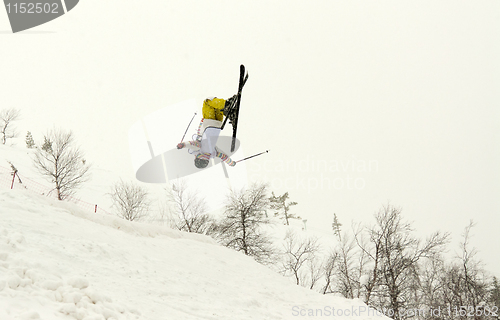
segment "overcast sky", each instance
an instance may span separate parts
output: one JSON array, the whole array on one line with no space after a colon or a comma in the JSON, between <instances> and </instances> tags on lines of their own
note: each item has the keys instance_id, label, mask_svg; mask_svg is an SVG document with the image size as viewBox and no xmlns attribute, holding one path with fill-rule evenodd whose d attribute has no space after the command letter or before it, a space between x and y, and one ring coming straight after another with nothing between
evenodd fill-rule
<instances>
[{"instance_id":1,"label":"overcast sky","mask_svg":"<svg viewBox=\"0 0 500 320\"><path fill-rule=\"evenodd\" d=\"M500 1L152 1L146 2L82 0L71 12L51 22L20 34L11 34L7 14L0 9L0 77L1 107L16 107L22 110L23 120L19 125L23 134L30 129L37 140L52 125L72 130L95 166L114 170L124 176L134 176L128 148L128 130L139 119L161 108L193 98L201 102L207 96L229 97L236 92L239 64L244 63L251 74L243 94L238 135L247 155L269 149L270 153L247 163L250 180L265 179L277 195L289 191L292 200L299 202L295 209L311 226L329 232L334 212L346 227L352 221L371 222L373 214L384 204L399 205L422 237L436 230L452 232L454 241L450 248L456 249L461 232L471 219L477 222L472 242L480 251L490 270L499 275L500 176L499 115L500 91ZM178 125L164 128L180 139L189 120L179 111Z\"/></svg>"}]
</instances>

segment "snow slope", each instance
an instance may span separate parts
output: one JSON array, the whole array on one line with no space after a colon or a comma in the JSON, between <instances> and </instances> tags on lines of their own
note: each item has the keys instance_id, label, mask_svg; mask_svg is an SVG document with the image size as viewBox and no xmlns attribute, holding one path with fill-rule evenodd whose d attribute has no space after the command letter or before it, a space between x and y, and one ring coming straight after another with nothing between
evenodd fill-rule
<instances>
[{"instance_id":1,"label":"snow slope","mask_svg":"<svg viewBox=\"0 0 500 320\"><path fill-rule=\"evenodd\" d=\"M18 169L18 173L23 181L23 185L33 191L40 191L40 189L52 189L53 187L46 178L39 174L33 163L35 149L29 149L25 147L25 142L20 138L8 140L8 143L15 143L15 146L7 145L0 145L0 187L10 187L10 178L6 179L2 174L10 175L10 162ZM82 188L78 189L75 198L85 200L83 201L92 203L88 209L92 211L93 205L97 204L99 209L102 209L106 212L113 212L111 205L111 200L108 194L111 190L112 185L120 179L120 175L100 166L99 164L90 162L91 166L90 173L90 180L82 185ZM39 146L42 143L37 141ZM19 187L16 183L15 188Z\"/></svg>"},{"instance_id":2,"label":"snow slope","mask_svg":"<svg viewBox=\"0 0 500 320\"><path fill-rule=\"evenodd\" d=\"M332 311L357 315L346 319L382 318L358 301L352 301L330 295L325 296L293 284L287 279L244 255L218 245L209 237L181 232L161 226L129 222L113 216L86 212L72 203L60 202L25 190L0 187L0 320L27 319L78 319L82 320L121 319L159 320L168 319L311 319L330 318ZM21 148L16 151L2 145L2 158L7 154L18 163L23 163Z\"/></svg>"}]
</instances>

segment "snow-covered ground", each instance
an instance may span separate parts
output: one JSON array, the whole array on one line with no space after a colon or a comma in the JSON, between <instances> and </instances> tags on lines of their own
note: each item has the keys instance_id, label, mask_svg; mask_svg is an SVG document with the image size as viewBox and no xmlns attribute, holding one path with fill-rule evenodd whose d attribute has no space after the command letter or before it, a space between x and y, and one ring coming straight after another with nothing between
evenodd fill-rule
<instances>
[{"instance_id":1,"label":"snow-covered ground","mask_svg":"<svg viewBox=\"0 0 500 320\"><path fill-rule=\"evenodd\" d=\"M72 203L60 202L21 188L11 190L3 185L0 189L0 320L25 319L82 319L86 320L109 319L139 319L143 320L184 319L311 319L331 318L333 313L346 319L382 318L359 301L352 301L330 295L325 296L293 284L287 279L248 257L217 244L209 237L181 232L157 225L133 223L109 215L87 212ZM29 152L22 147L0 146L0 165L8 168L7 159L31 178L38 179L30 167ZM107 191L99 190L97 181L87 187L83 193L89 195L89 190L95 190L97 199Z\"/></svg>"}]
</instances>

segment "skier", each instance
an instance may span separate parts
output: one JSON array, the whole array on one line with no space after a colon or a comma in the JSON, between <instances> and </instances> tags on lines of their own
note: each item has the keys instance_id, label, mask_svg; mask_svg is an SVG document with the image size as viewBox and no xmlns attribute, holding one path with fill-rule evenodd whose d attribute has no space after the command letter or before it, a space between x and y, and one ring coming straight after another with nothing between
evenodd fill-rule
<instances>
[{"instance_id":1,"label":"skier","mask_svg":"<svg viewBox=\"0 0 500 320\"><path fill-rule=\"evenodd\" d=\"M196 167L201 169L208 166L210 158L219 158L230 166L234 166L237 164L230 157L216 148L216 144L221 130L222 122L229 112L229 110L237 96L235 94L234 96L226 100L214 97L205 99L202 108L202 118L198 128L196 140L192 141L179 143L176 149L181 149L185 147L195 151L195 156L194 163ZM232 113L229 117L229 120L233 122Z\"/></svg>"}]
</instances>

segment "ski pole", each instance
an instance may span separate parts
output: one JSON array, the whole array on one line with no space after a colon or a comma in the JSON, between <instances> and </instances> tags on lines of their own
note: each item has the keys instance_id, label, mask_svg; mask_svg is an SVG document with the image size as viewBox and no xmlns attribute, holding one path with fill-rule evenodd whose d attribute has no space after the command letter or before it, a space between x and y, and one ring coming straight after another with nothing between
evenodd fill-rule
<instances>
[{"instance_id":1,"label":"ski pole","mask_svg":"<svg viewBox=\"0 0 500 320\"><path fill-rule=\"evenodd\" d=\"M195 112L190 122L189 123L183 136L180 143L182 143L189 128L193 120L197 113Z\"/></svg>"},{"instance_id":2,"label":"ski pole","mask_svg":"<svg viewBox=\"0 0 500 320\"><path fill-rule=\"evenodd\" d=\"M250 156L240 160L236 161L236 163L246 160L247 160L254 157L261 155L265 153L267 153L270 151L268 150L265 151L251 156Z\"/></svg>"}]
</instances>

